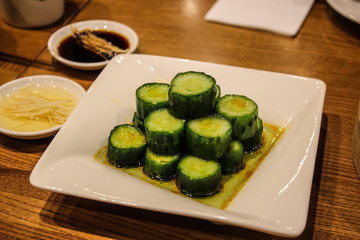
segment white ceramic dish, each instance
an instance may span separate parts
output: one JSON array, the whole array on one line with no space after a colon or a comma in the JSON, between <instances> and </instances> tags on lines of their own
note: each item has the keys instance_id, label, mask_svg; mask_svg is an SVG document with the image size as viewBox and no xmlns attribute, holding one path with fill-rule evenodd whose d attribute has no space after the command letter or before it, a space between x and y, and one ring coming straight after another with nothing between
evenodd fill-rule
<instances>
[{"instance_id":1,"label":"white ceramic dish","mask_svg":"<svg viewBox=\"0 0 360 240\"><path fill-rule=\"evenodd\" d=\"M283 74L188 60L136 54L117 56L109 63L89 89L83 99L63 127L57 134L32 171L30 178L31 184L42 189L115 204L199 218L219 223L244 227L277 235L294 237L300 234L304 229L307 217L312 181L326 88L325 84L319 80ZM110 130L118 124L131 122L135 107L135 89L145 82L164 81L169 83L176 73L190 70L202 71L215 77L222 90L222 94L237 93L247 95L259 104L259 114L265 122L285 127L285 132L269 154L235 198L225 210L218 209L154 186L96 161L94 156L99 149L106 145Z\"/></svg>"},{"instance_id":2,"label":"white ceramic dish","mask_svg":"<svg viewBox=\"0 0 360 240\"><path fill-rule=\"evenodd\" d=\"M343 16L356 23L360 24L360 1L358 0L327 0L328 4L336 11Z\"/></svg>"},{"instance_id":3,"label":"white ceramic dish","mask_svg":"<svg viewBox=\"0 0 360 240\"><path fill-rule=\"evenodd\" d=\"M68 66L76 69L85 70L98 70L103 68L110 61L105 61L93 63L86 63L71 61L60 56L58 52L58 46L61 41L72 34L72 29L82 30L86 29L97 30L105 30L115 32L120 34L125 37L129 40L130 46L129 50L126 54L132 53L137 49L139 40L138 36L134 30L128 26L117 22L105 20L90 20L86 21L82 21L67 25L61 28L51 35L48 41L47 46L50 53L56 60Z\"/></svg>"},{"instance_id":4,"label":"white ceramic dish","mask_svg":"<svg viewBox=\"0 0 360 240\"><path fill-rule=\"evenodd\" d=\"M63 77L50 75L36 75L17 79L4 84L0 88L0 96L5 97L15 91L22 88L30 85L41 86L49 86L64 89L69 91L73 93L80 98L85 94L85 90L81 85L74 81ZM0 124L0 132L4 134L15 138L26 139L36 139L48 137L53 135L63 126L61 125L52 128L40 131L32 132L19 132L10 130L3 128Z\"/></svg>"}]
</instances>

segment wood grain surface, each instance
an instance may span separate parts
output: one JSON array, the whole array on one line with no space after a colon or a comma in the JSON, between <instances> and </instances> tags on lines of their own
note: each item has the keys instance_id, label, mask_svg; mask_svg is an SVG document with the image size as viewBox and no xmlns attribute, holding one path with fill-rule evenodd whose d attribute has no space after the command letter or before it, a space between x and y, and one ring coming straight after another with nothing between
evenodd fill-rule
<instances>
[{"instance_id":1,"label":"wood grain surface","mask_svg":"<svg viewBox=\"0 0 360 240\"><path fill-rule=\"evenodd\" d=\"M83 20L102 19L117 21L130 26L136 31L140 40L137 53L183 58L310 77L323 80L327 86L323 115L306 228L297 239L360 239L360 181L355 169L351 153L352 137L360 94L360 25L350 21L332 10L325 1L316 1L298 34L294 37L285 37L272 33L208 22L203 18L216 0L151 1L139 0L67 0L65 16L54 25L37 29L23 29L11 27L0 19L0 85L23 76L46 74L64 76L77 81L87 89L101 71L83 71L71 69L53 59L46 47L47 40L54 31L66 24ZM46 191L31 186L29 182L30 173L53 138L34 140L19 140L0 134L0 239L209 239L283 239L259 232L241 228L216 224L202 220L104 203Z\"/></svg>"}]
</instances>

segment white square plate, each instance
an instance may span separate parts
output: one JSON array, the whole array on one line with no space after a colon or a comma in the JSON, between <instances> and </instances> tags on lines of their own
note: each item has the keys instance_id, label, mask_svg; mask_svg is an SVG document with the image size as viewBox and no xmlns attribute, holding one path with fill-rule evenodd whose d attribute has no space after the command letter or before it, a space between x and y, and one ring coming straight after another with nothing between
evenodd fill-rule
<instances>
[{"instance_id":1,"label":"white square plate","mask_svg":"<svg viewBox=\"0 0 360 240\"><path fill-rule=\"evenodd\" d=\"M36 165L30 177L31 184L40 188L75 196L133 207L199 218L215 222L243 227L281 236L295 237L302 233L305 227L307 216L323 106L326 88L325 84L319 80L283 74L188 60L137 54L117 56L109 63L89 89L67 121L50 144ZM135 91L142 83L159 81L170 82L176 73L190 70L202 71L213 76L221 87L222 94L235 93L246 95L259 104L259 115L264 121L287 129L268 155L235 198L225 210L214 208L147 183L96 161L94 156L99 149L105 146L111 129L116 125L131 122L135 107Z\"/></svg>"}]
</instances>

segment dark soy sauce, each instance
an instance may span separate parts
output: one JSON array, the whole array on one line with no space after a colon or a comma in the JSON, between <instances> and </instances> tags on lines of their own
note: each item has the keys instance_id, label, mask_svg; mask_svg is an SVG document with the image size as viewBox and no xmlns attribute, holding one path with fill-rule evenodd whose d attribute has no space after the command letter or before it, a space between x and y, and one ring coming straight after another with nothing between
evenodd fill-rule
<instances>
[{"instance_id":1,"label":"dark soy sauce","mask_svg":"<svg viewBox=\"0 0 360 240\"><path fill-rule=\"evenodd\" d=\"M106 61L103 57L91 51L86 49L77 43L77 42L73 35L67 37L61 41L58 47L58 54L65 59L77 62L88 63ZM108 31L102 31L90 31L95 35L104 39L116 46L120 48L125 50L125 49L129 48L130 44L127 38L117 33L112 32Z\"/></svg>"}]
</instances>

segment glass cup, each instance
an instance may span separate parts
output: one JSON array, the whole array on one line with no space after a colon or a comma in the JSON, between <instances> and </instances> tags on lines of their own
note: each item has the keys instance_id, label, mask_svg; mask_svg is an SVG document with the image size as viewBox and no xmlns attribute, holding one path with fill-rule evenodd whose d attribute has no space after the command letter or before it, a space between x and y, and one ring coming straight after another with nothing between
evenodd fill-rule
<instances>
[{"instance_id":1,"label":"glass cup","mask_svg":"<svg viewBox=\"0 0 360 240\"><path fill-rule=\"evenodd\" d=\"M64 0L0 0L0 9L2 17L6 23L12 26L22 28L32 28L43 27L51 24L55 22L61 18L64 12Z\"/></svg>"}]
</instances>

